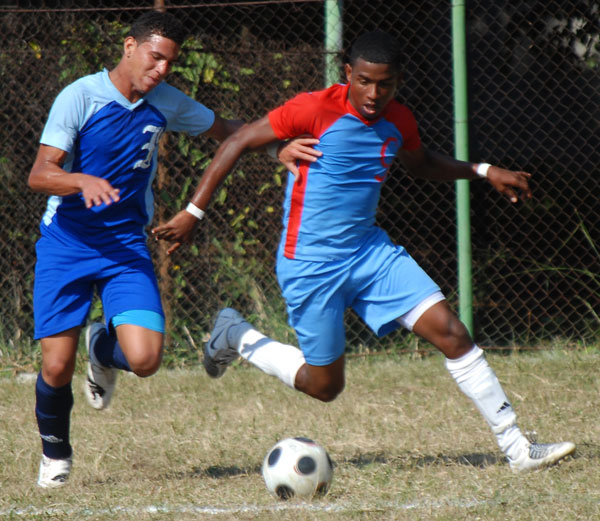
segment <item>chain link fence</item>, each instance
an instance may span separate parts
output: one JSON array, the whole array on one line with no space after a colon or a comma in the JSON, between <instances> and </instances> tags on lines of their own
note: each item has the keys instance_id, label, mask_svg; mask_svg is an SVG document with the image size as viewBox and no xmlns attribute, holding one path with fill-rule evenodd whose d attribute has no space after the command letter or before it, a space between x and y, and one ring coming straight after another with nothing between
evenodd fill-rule
<instances>
[{"instance_id":1,"label":"chain link fence","mask_svg":"<svg viewBox=\"0 0 600 521\"><path fill-rule=\"evenodd\" d=\"M471 183L475 336L481 344L504 347L548 344L555 338L597 342L600 327L599 178L600 151L599 2L598 1L467 2L470 97L471 158L533 173L534 201L514 206L483 182ZM0 248L0 345L15 346L32 336L32 286L39 221L47 198L28 189L27 179L49 108L60 89L80 76L115 66L120 57L123 38L133 18L162 2L142 1L0 1L0 144ZM209 330L213 314L224 305L235 305L272 335L294 343L293 334L285 324L285 310L274 274L274 255L281 227L281 204L285 171L275 162L259 154L243 157L216 197L192 244L167 258L164 245L151 243L168 321L168 352L176 356L194 353ZM166 2L165 7L184 22L191 35L168 81L224 116L254 120L300 91L323 89L326 54L324 43L325 1ZM342 6L343 49L364 31L378 28L395 33L406 49L406 65L399 98L415 112L425 146L453 155L453 113L451 3L435 1L345 1ZM412 180L398 163L383 190L378 221L415 257L456 305L456 238L454 185ZM155 189L157 222L169 218L188 201L203 170L216 150L215 142L171 133L163 137ZM379 349L399 343L402 332L378 341L350 311L347 317L349 349ZM96 302L91 318L101 317L101 307ZM339 52L340 76L344 52Z\"/></svg>"}]
</instances>

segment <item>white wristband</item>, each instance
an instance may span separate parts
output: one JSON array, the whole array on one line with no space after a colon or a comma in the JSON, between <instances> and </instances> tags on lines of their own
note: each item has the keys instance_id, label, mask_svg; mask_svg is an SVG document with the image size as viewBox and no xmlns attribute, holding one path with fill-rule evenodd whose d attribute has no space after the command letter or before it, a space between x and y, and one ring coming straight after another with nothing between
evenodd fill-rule
<instances>
[{"instance_id":1,"label":"white wristband","mask_svg":"<svg viewBox=\"0 0 600 521\"><path fill-rule=\"evenodd\" d=\"M488 163L479 163L476 169L476 174L480 177L485 178L487 177L487 173L489 169L492 165Z\"/></svg>"},{"instance_id":2,"label":"white wristband","mask_svg":"<svg viewBox=\"0 0 600 521\"><path fill-rule=\"evenodd\" d=\"M185 210L189 213L196 217L198 220L202 220L205 215L205 212L190 202L187 206Z\"/></svg>"},{"instance_id":3,"label":"white wristband","mask_svg":"<svg viewBox=\"0 0 600 521\"><path fill-rule=\"evenodd\" d=\"M266 151L268 155L274 159L278 159L277 153L279 147L280 141L275 141L266 146Z\"/></svg>"}]
</instances>

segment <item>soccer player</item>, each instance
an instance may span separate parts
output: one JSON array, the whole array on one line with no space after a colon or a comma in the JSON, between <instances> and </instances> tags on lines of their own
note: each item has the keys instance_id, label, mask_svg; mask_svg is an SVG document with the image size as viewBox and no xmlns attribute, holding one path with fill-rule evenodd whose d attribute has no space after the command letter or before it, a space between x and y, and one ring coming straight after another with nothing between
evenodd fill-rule
<instances>
[{"instance_id":1,"label":"soccer player","mask_svg":"<svg viewBox=\"0 0 600 521\"><path fill-rule=\"evenodd\" d=\"M163 81L177 57L185 35L182 25L171 14L150 11L136 20L124 41L122 58L115 68L81 78L64 89L55 100L40 140L41 144L29 177L29 186L35 191L50 195L40 226L41 236L36 246L37 256L34 289L35 339L41 339L42 367L36 383L36 414L43 450L38 481L40 487L57 487L65 482L72 467L72 449L69 438L70 416L73 400L71 385L79 336L88 314L95 288L102 300L106 324L94 323L87 328L85 338L89 359L85 394L92 407L103 410L110 403L118 370L130 371L141 377L152 375L159 369L163 349L164 315L144 231L152 218L153 204L151 185L157 166L158 141L166 130L181 131L223 140L242 125L241 121L223 119L208 108ZM286 146L280 153L281 161L295 169L295 160L316 153L309 145L317 141L311 138Z\"/></svg>"},{"instance_id":2,"label":"soccer player","mask_svg":"<svg viewBox=\"0 0 600 521\"><path fill-rule=\"evenodd\" d=\"M211 165L206 170L190 203L204 211L214 190L244 151L255 149L276 140L287 139L307 133L319 139L320 158L312 164L301 162L298 176L289 175L284 204L283 231L277 255L277 277L286 303L290 323L296 331L300 349L269 339L245 321L238 312L228 307L218 314L209 342L205 346L204 366L210 377L221 377L229 363L240 356L292 387L327 403L344 389L344 311L350 306L380 337L402 326L435 345L446 356L446 367L462 391L472 400L489 425L514 472L532 470L555 463L575 450L573 442L542 444L530 442L517 427L515 411L485 357L451 309L439 288L401 246L393 245L385 231L375 225L375 215L381 188L393 158L398 157L414 177L443 181L484 179L513 202L531 198L528 173L508 170L484 163L474 165L423 148L415 119L410 109L393 99L401 76L402 47L391 35L377 31L361 35L352 47L349 63L345 65L346 82L321 91L300 94L261 119L237 131L220 146ZM179 212L167 223L154 229L155 236L172 242L169 253L191 239L198 221L187 212Z\"/></svg>"}]
</instances>

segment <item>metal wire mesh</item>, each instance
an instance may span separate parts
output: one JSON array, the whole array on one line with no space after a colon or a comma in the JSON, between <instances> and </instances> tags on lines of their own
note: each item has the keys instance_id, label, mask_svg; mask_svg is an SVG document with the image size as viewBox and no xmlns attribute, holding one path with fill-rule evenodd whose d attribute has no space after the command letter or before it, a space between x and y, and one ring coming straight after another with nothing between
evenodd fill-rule
<instances>
[{"instance_id":1,"label":"metal wire mesh","mask_svg":"<svg viewBox=\"0 0 600 521\"><path fill-rule=\"evenodd\" d=\"M598 184L600 103L598 74L600 21L597 1L468 2L471 158L533 173L534 202L513 206L483 182L472 183L472 223L476 333L478 342L500 346L536 344L558 337L588 341L598 339L599 319ZM60 89L80 76L114 66L120 57L122 39L134 17L162 2L124 1L6 1L0 2L0 71L1 85L0 214L4 225L0 233L0 340L9 345L31 338L33 320L31 298L37 229L46 198L29 190L26 183L48 110ZM166 2L166 7L183 21L191 33L169 81L224 116L254 120L298 92L324 88L324 1ZM215 199L193 245L169 258L161 245L151 244L167 313L170 349L185 351L209 330L211 318L220 306L231 303L273 331L272 317L286 317L274 274L274 255L280 229L283 168L262 155L244 157ZM343 48L361 33L378 27L396 34L406 49L405 79L398 97L415 112L426 147L453 155L451 2L343 2ZM402 243L440 285L453 304L456 300L456 242L454 185L412 180L398 163L384 189L378 219L396 242ZM169 218L188 200L201 173L217 147L208 140L173 134L164 136L156 185L156 222ZM347 317L349 349L383 346L351 312ZM276 330L279 335L290 335L289 330ZM394 334L385 342L398 342ZM97 304L92 315L102 313Z\"/></svg>"}]
</instances>

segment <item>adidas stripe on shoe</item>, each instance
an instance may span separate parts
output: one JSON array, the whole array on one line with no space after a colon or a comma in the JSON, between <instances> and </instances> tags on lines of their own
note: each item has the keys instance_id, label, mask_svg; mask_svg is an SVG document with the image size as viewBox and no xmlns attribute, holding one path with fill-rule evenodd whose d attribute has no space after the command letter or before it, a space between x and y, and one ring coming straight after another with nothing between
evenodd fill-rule
<instances>
[{"instance_id":1,"label":"adidas stripe on shoe","mask_svg":"<svg viewBox=\"0 0 600 521\"><path fill-rule=\"evenodd\" d=\"M552 465L557 463L574 452L576 447L572 442L563 442L546 444L531 442L525 445L518 457L513 459L509 458L509 464L514 473L518 473L538 470Z\"/></svg>"}]
</instances>

